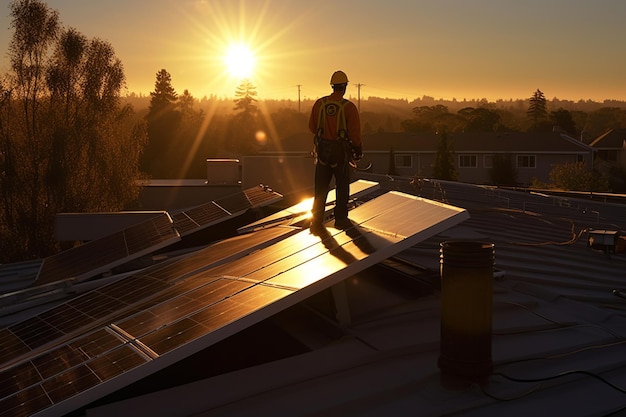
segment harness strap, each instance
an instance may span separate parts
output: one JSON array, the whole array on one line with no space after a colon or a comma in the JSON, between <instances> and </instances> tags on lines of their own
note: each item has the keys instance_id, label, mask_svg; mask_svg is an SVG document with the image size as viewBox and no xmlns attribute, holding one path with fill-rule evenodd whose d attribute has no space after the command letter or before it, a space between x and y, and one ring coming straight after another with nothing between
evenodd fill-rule
<instances>
[{"instance_id":1,"label":"harness strap","mask_svg":"<svg viewBox=\"0 0 626 417\"><path fill-rule=\"evenodd\" d=\"M338 108L337 113L337 144L342 147L343 153L342 151L344 162L348 159L348 150L345 149L348 143L346 121L344 107L348 100L343 98L340 102L332 101L325 97L320 105L317 128L317 133L315 137L314 152L316 159L316 163L320 163L322 165L327 165L327 162L322 159L324 158L319 158L319 149L325 124L326 114L326 109L329 102L333 103L337 103ZM333 168L337 166L337 163L330 163Z\"/></svg>"},{"instance_id":2,"label":"harness strap","mask_svg":"<svg viewBox=\"0 0 626 417\"><path fill-rule=\"evenodd\" d=\"M348 100L344 98L338 104L339 109L337 113L337 133L338 139L347 139L347 131L344 107ZM318 135L321 137L325 124L326 110L326 106L330 100L326 96L323 100L322 104L319 109L319 114L317 128Z\"/></svg>"}]
</instances>

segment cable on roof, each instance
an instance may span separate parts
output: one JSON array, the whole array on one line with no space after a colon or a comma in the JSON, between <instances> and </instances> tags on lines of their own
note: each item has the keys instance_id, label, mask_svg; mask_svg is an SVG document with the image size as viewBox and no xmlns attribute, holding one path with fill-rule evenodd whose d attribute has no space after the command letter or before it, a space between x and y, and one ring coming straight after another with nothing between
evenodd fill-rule
<instances>
[{"instance_id":1,"label":"cable on roof","mask_svg":"<svg viewBox=\"0 0 626 417\"><path fill-rule=\"evenodd\" d=\"M613 389L621 393L626 394L626 389L625 389L614 384L597 374L589 371L581 370L570 370L554 375L544 377L536 378L518 378L514 377L501 373L497 372L493 374L493 375L502 377L513 382L530 383L543 382L560 378L572 375L580 374L582 375L589 376L598 380Z\"/></svg>"},{"instance_id":2,"label":"cable on roof","mask_svg":"<svg viewBox=\"0 0 626 417\"><path fill-rule=\"evenodd\" d=\"M541 386L540 382L534 387L518 395L510 397L503 397L497 396L487 391L483 385L479 385L482 393L490 398L495 399L493 400L505 402L520 399L529 395L538 390Z\"/></svg>"},{"instance_id":3,"label":"cable on roof","mask_svg":"<svg viewBox=\"0 0 626 417\"><path fill-rule=\"evenodd\" d=\"M582 323L572 324L568 324L557 321L550 318L530 309L529 307L524 305L520 303L511 302L507 301L503 301L504 304L508 304L522 308L539 317L545 320L562 328L587 327L594 327L605 331L615 337L621 340L624 340L624 336L617 333L610 329L600 325L596 324ZM543 329L539 331L551 331L555 329L545 330ZM509 334L514 334L512 333L506 333Z\"/></svg>"}]
</instances>

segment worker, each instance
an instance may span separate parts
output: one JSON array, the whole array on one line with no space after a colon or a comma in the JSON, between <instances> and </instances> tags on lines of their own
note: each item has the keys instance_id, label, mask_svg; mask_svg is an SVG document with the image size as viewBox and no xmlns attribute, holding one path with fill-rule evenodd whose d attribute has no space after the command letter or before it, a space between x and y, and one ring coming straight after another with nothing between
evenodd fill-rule
<instances>
[{"instance_id":1,"label":"worker","mask_svg":"<svg viewBox=\"0 0 626 417\"><path fill-rule=\"evenodd\" d=\"M323 222L327 196L331 182L334 176L336 189L336 199L334 213L334 227L343 230L352 226L352 222L348 218L348 208L350 173L350 160L360 160L362 154L361 133L359 112L354 103L344 98L349 79L343 71L337 71L332 74L330 81L333 90L331 94L317 100L312 109L309 121L309 129L314 135L314 149L316 160L314 187L314 198L310 228L310 233L318 236L326 231Z\"/></svg>"}]
</instances>

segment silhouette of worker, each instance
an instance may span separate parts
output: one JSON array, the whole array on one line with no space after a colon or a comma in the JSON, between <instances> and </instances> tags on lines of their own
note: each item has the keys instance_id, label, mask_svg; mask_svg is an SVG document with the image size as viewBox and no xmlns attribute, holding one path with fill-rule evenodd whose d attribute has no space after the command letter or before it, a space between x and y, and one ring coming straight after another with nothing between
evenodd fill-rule
<instances>
[{"instance_id":1,"label":"silhouette of worker","mask_svg":"<svg viewBox=\"0 0 626 417\"><path fill-rule=\"evenodd\" d=\"M336 188L336 200L334 214L336 228L344 230L352 226L351 222L348 218L348 206L350 175L350 160L361 160L362 154L360 120L359 113L355 104L343 97L349 81L347 75L342 71L337 71L332 74L330 81L333 90L331 94L317 100L312 109L309 121L309 129L314 135L314 149L316 160L314 187L314 198L310 231L313 235L319 235L325 231L323 224L325 204L331 181L334 175Z\"/></svg>"}]
</instances>

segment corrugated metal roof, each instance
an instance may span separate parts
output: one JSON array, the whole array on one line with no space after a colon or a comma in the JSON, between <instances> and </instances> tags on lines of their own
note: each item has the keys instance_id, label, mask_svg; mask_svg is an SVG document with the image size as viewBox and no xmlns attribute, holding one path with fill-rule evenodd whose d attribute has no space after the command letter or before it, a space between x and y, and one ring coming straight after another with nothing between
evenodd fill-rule
<instances>
[{"instance_id":1,"label":"corrugated metal roof","mask_svg":"<svg viewBox=\"0 0 626 417\"><path fill-rule=\"evenodd\" d=\"M128 415L128 409L156 416L244 416L248 415L299 416L433 416L452 415L475 416L550 416L557 415L580 416L618 415L626 411L626 300L612 293L626 284L626 258L624 254L606 254L587 247L587 232L592 229L626 229L626 212L623 205L424 179L420 190L412 185L410 179L362 174L363 178L381 182L381 192L392 190L417 193L423 197L466 208L471 215L468 220L409 249L393 258L432 278L432 292L416 294L391 284L391 277L380 270L374 273L376 284L361 275L345 281L349 306L364 313L354 314L351 326L341 329L343 336L305 353L238 370L144 396L93 408L88 416ZM437 287L441 242L462 239L492 242L495 248L492 349L494 371L484 384L469 383L445 384L437 364L440 355L441 293ZM283 320L293 320L294 334L302 336L308 327L292 310Z\"/></svg>"}]
</instances>

